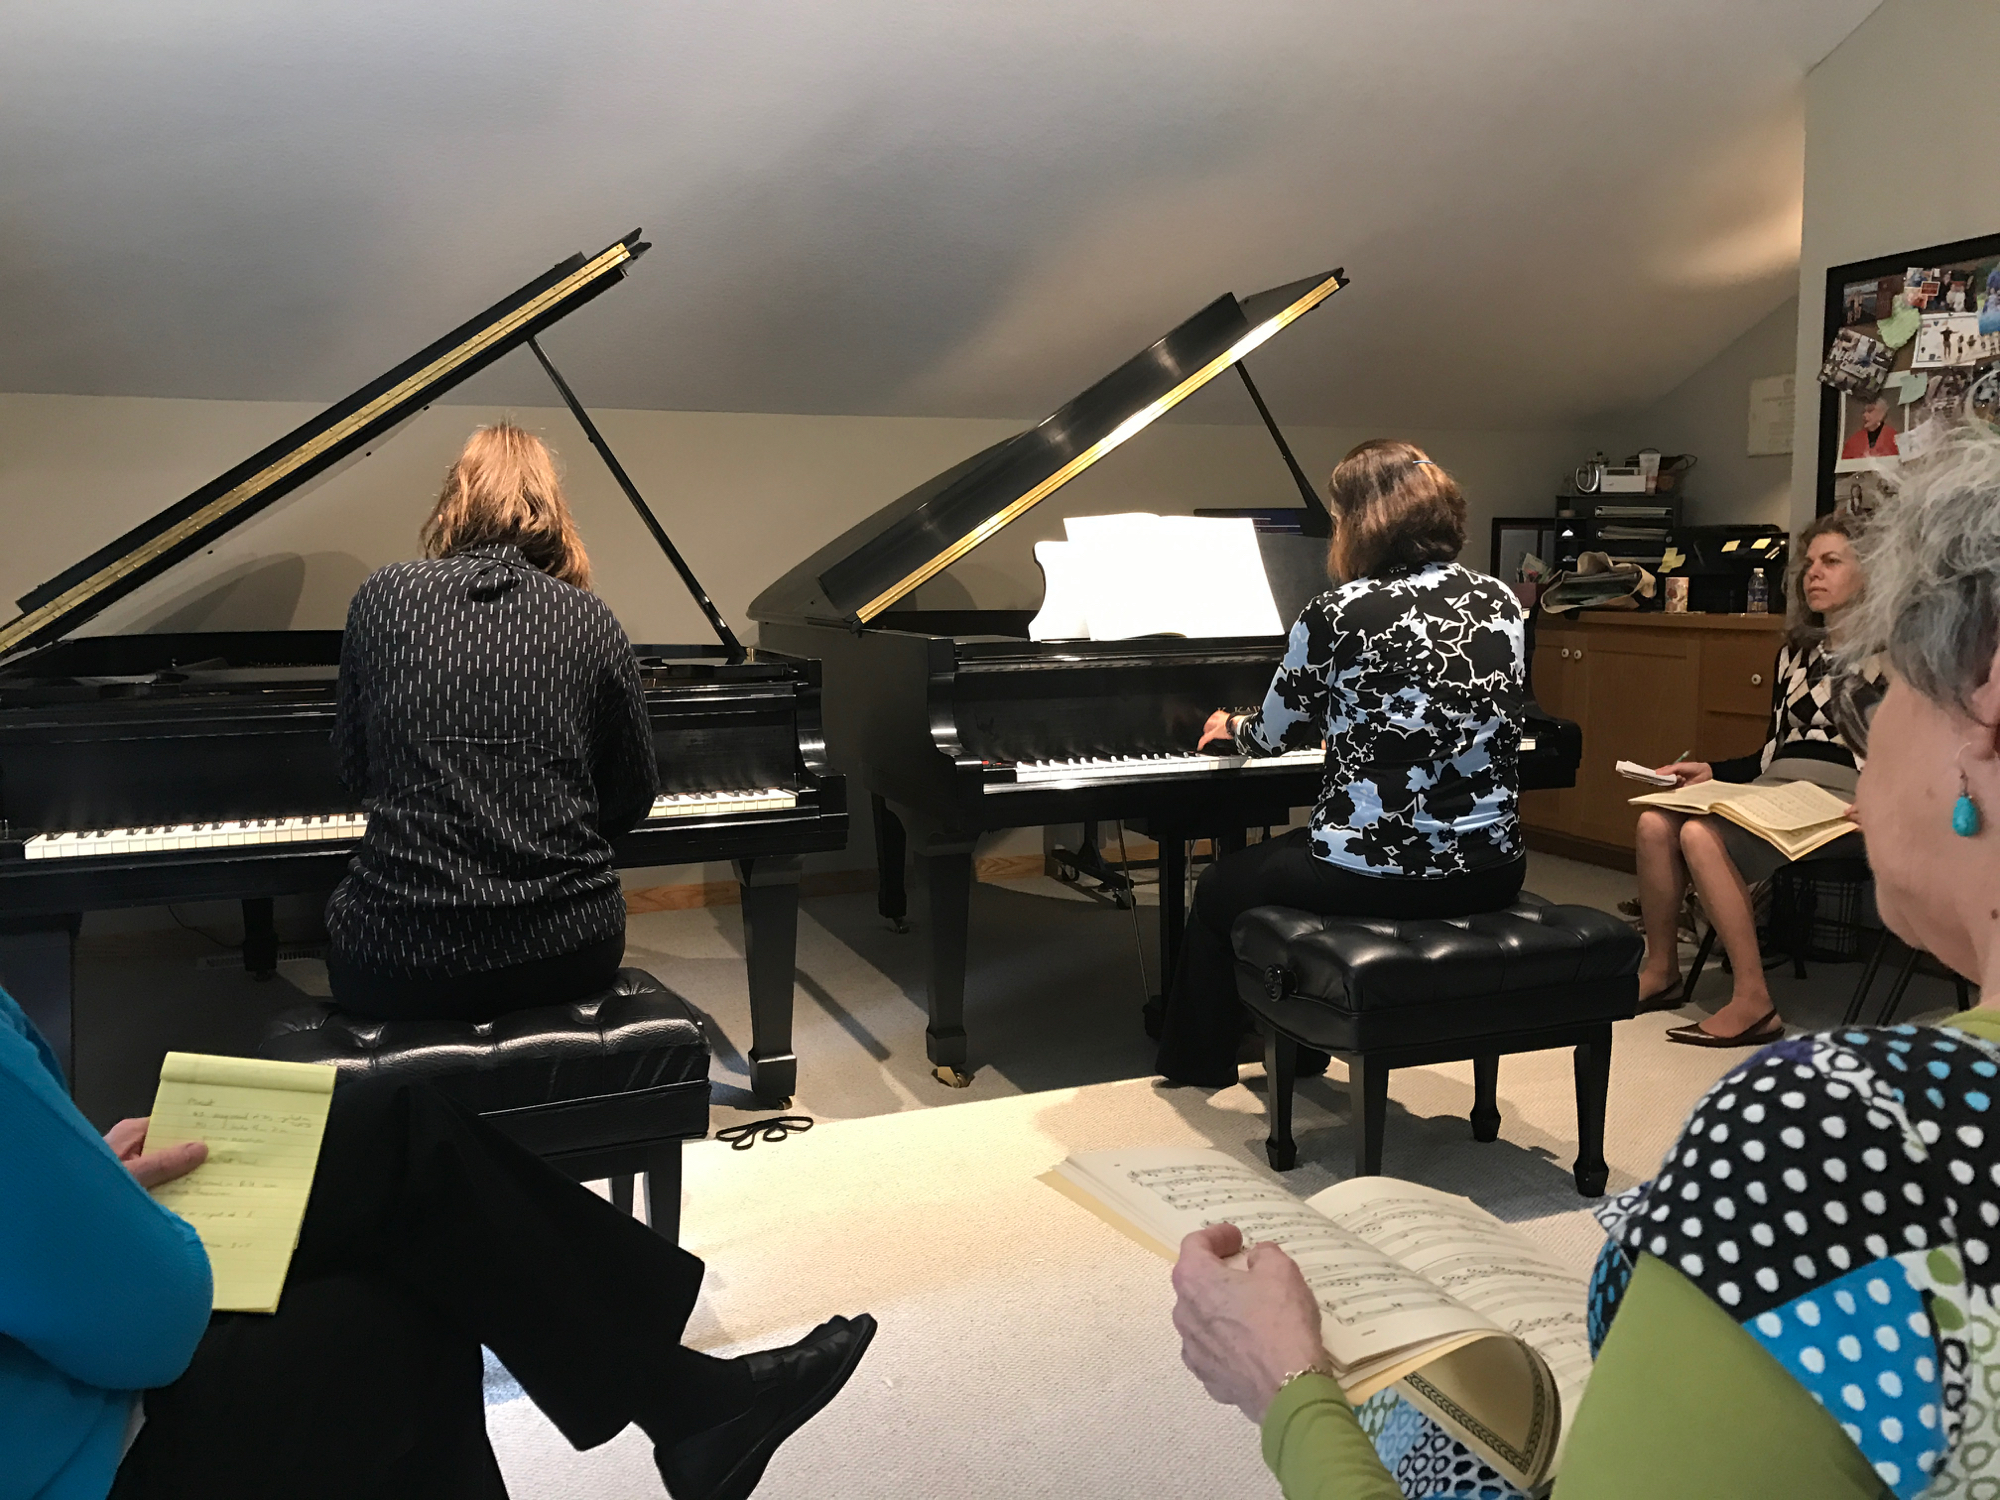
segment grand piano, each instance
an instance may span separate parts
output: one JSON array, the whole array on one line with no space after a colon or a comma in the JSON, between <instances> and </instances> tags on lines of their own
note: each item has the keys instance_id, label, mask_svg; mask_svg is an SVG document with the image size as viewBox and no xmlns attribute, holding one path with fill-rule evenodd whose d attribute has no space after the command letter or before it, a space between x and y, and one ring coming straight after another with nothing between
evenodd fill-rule
<instances>
[{"instance_id":1,"label":"grand piano","mask_svg":"<svg viewBox=\"0 0 2000 1500\"><path fill-rule=\"evenodd\" d=\"M1171 974L1184 929L1185 848L1198 837L1239 847L1248 828L1283 825L1318 798L1323 758L1318 752L1259 760L1193 753L1199 730L1213 708L1259 703L1286 645L1283 637L1030 641L1031 611L914 609L909 595L1221 373L1234 367L1303 499L1288 535L1260 534L1267 574L1286 619L1325 584L1321 565L1332 522L1245 368L1243 357L1346 286L1338 269L1243 298L1221 296L1037 425L970 457L878 511L791 570L750 605L763 644L823 662L827 737L832 763L870 788L876 838L880 911L899 926L906 913L905 858L914 853L927 906L927 1052L939 1080L959 1087L971 1081L963 1014L972 854L980 834L1010 827L1119 820L1148 830L1161 847L1161 976ZM1526 703L1520 772L1524 789L1572 786L1581 754L1580 730Z\"/></svg>"},{"instance_id":2,"label":"grand piano","mask_svg":"<svg viewBox=\"0 0 2000 1500\"><path fill-rule=\"evenodd\" d=\"M791 1030L798 877L803 854L846 845L845 780L828 769L820 725L818 664L741 646L540 344L537 334L621 281L646 246L636 231L593 257L571 257L324 412L19 600L20 616L0 628L0 977L73 1068L72 951L84 911L213 899L244 901L246 969L268 976L277 960L273 897L331 891L365 827L366 811L336 775L330 743L341 635L329 630L74 635L109 605L348 458L506 352L526 345L542 365L716 632L715 643L635 646L659 762L661 792L644 822L613 845L621 868L732 860L741 887L753 1017L751 1080L759 1099L778 1104L796 1089Z\"/></svg>"}]
</instances>

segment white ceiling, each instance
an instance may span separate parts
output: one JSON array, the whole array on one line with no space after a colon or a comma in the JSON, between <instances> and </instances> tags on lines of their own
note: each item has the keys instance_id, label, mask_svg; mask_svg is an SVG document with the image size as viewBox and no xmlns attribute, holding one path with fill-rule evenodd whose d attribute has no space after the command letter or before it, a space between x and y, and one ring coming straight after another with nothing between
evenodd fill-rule
<instances>
[{"instance_id":1,"label":"white ceiling","mask_svg":"<svg viewBox=\"0 0 2000 1500\"><path fill-rule=\"evenodd\" d=\"M1282 421L1490 427L1566 425L1668 390L1792 292L1801 212L1803 75L1873 9L1877 0L543 0L350 0L338 5L239 0L21 0L0 12L0 390L334 400L558 259L643 225L656 246L630 279L546 339L584 400L596 407L1037 417L1207 300L1344 264L1355 284L1254 361ZM548 403L525 353L466 387L464 399ZM1207 420L1253 420L1238 390L1215 390L1192 409Z\"/></svg>"}]
</instances>

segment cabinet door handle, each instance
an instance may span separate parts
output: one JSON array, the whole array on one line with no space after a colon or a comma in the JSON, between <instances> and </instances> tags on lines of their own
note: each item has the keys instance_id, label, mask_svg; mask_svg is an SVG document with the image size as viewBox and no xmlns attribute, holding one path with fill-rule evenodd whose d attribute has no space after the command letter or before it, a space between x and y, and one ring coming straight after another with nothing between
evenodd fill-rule
<instances>
[{"instance_id":1,"label":"cabinet door handle","mask_svg":"<svg viewBox=\"0 0 2000 1500\"><path fill-rule=\"evenodd\" d=\"M1753 686L1761 686L1764 679L1762 673L1753 673L1751 676L1751 682Z\"/></svg>"},{"instance_id":2,"label":"cabinet door handle","mask_svg":"<svg viewBox=\"0 0 2000 1500\"><path fill-rule=\"evenodd\" d=\"M1571 655L1570 648L1564 647L1560 649L1560 657L1565 660L1569 659Z\"/></svg>"},{"instance_id":3,"label":"cabinet door handle","mask_svg":"<svg viewBox=\"0 0 2000 1500\"><path fill-rule=\"evenodd\" d=\"M1584 657L1584 648L1578 647L1574 649L1573 659L1580 660Z\"/></svg>"}]
</instances>

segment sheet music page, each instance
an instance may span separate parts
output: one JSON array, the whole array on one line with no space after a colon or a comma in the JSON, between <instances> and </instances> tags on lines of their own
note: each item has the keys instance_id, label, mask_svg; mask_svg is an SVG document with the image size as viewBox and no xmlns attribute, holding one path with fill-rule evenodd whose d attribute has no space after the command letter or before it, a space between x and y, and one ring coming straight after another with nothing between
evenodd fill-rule
<instances>
[{"instance_id":1,"label":"sheet music page","mask_svg":"<svg viewBox=\"0 0 2000 1500\"><path fill-rule=\"evenodd\" d=\"M1735 785L1710 781L1695 785L1639 795L1628 799L1629 805L1657 807L1673 811L1707 813L1716 802L1729 793L1741 789Z\"/></svg>"},{"instance_id":2,"label":"sheet music page","mask_svg":"<svg viewBox=\"0 0 2000 1500\"><path fill-rule=\"evenodd\" d=\"M1049 638L1057 628L1072 624L1076 609L1083 610L1090 640L1115 640L1157 634L1203 637L1282 634L1286 628L1275 604L1253 523L1247 519L1125 513L1065 518L1066 555L1042 556L1043 542L1035 550L1046 579L1043 614L1031 628L1033 639ZM1057 597L1059 576L1066 586L1082 582L1088 591L1079 601Z\"/></svg>"},{"instance_id":3,"label":"sheet music page","mask_svg":"<svg viewBox=\"0 0 2000 1500\"><path fill-rule=\"evenodd\" d=\"M1272 1178L1219 1152L1194 1148L1136 1148L1080 1154L1056 1170L1127 1216L1168 1249L1199 1227L1228 1222L1240 1227L1247 1243L1275 1242L1297 1261L1321 1308L1323 1336L1329 1353L1344 1371L1402 1349L1469 1331L1489 1331L1497 1327L1488 1316L1454 1299L1300 1201Z\"/></svg>"},{"instance_id":4,"label":"sheet music page","mask_svg":"<svg viewBox=\"0 0 2000 1500\"><path fill-rule=\"evenodd\" d=\"M1797 781L1787 783L1738 787L1724 800L1761 828L1779 832L1794 833L1842 820L1849 802L1812 782Z\"/></svg>"},{"instance_id":5,"label":"sheet music page","mask_svg":"<svg viewBox=\"0 0 2000 1500\"><path fill-rule=\"evenodd\" d=\"M1565 1416L1574 1411L1591 1369L1584 1284L1527 1238L1467 1199L1391 1177L1353 1178L1315 1195L1308 1204L1375 1249L1414 1271L1533 1347L1545 1360L1560 1389Z\"/></svg>"},{"instance_id":6,"label":"sheet music page","mask_svg":"<svg viewBox=\"0 0 2000 1500\"><path fill-rule=\"evenodd\" d=\"M1158 534L1160 586L1173 592L1173 605L1181 633L1195 638L1284 634L1288 624L1278 613L1252 521L1247 518L1162 516Z\"/></svg>"},{"instance_id":7,"label":"sheet music page","mask_svg":"<svg viewBox=\"0 0 2000 1500\"><path fill-rule=\"evenodd\" d=\"M1042 607L1029 624L1029 638L1034 641L1089 638L1088 610L1089 585L1087 553L1076 544L1068 541L1045 540L1036 542L1032 553L1045 578Z\"/></svg>"}]
</instances>

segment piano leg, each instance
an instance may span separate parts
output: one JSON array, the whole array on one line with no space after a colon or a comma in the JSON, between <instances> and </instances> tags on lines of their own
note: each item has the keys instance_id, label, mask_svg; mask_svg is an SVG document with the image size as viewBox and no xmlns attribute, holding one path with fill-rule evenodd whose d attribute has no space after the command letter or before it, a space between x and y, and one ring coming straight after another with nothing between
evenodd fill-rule
<instances>
[{"instance_id":1,"label":"piano leg","mask_svg":"<svg viewBox=\"0 0 2000 1500\"><path fill-rule=\"evenodd\" d=\"M0 981L51 1046L73 1093L76 1087L73 1009L74 944L82 921L79 913L8 919L0 923Z\"/></svg>"},{"instance_id":2,"label":"piano leg","mask_svg":"<svg viewBox=\"0 0 2000 1500\"><path fill-rule=\"evenodd\" d=\"M878 884L878 911L898 934L908 932L905 869L907 844L905 826L880 794L871 794L871 801L876 849Z\"/></svg>"},{"instance_id":3,"label":"piano leg","mask_svg":"<svg viewBox=\"0 0 2000 1500\"><path fill-rule=\"evenodd\" d=\"M752 1040L749 1055L752 1091L762 1105L780 1109L789 1103L796 1089L797 1062L792 1037L800 864L798 857L774 856L737 860L734 866L740 889L752 1022Z\"/></svg>"},{"instance_id":4,"label":"piano leg","mask_svg":"<svg viewBox=\"0 0 2000 1500\"><path fill-rule=\"evenodd\" d=\"M241 903L244 928L242 955L245 970L258 980L267 981L275 977L278 947L273 897L244 898Z\"/></svg>"},{"instance_id":5,"label":"piano leg","mask_svg":"<svg viewBox=\"0 0 2000 1500\"><path fill-rule=\"evenodd\" d=\"M971 1082L964 1025L964 993L967 961L973 844L967 843L925 849L919 854L928 904L926 919L928 938L927 1055L939 1080L953 1087L967 1087Z\"/></svg>"}]
</instances>

